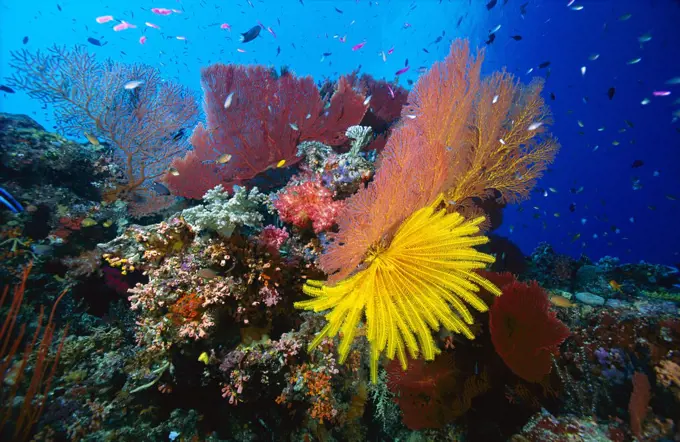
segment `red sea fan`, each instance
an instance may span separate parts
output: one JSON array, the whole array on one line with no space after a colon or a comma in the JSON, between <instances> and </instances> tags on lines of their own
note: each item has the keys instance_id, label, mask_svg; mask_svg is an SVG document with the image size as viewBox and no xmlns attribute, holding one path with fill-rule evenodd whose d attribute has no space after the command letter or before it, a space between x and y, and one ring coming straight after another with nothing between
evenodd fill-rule
<instances>
[{"instance_id":1,"label":"red sea fan","mask_svg":"<svg viewBox=\"0 0 680 442\"><path fill-rule=\"evenodd\" d=\"M277 77L271 70L261 66L248 67L216 64L202 70L202 86L204 90L204 109L207 119L206 124L198 124L190 139L194 149L183 158L172 163L180 174L175 176L168 174L166 178L168 186L174 194L190 198L200 199L206 191L221 183L228 190L235 184L241 184L284 160L286 165L292 165L301 159L295 155L300 142L312 139L330 144L346 141L344 133L349 126L359 123L365 112L364 99L349 88L346 81L341 80L328 109L324 109L324 104L311 77L298 78L288 73ZM225 154L231 155L229 161L222 164L215 161Z\"/></svg>"},{"instance_id":2,"label":"red sea fan","mask_svg":"<svg viewBox=\"0 0 680 442\"><path fill-rule=\"evenodd\" d=\"M552 364L551 355L557 352L559 346L569 335L569 329L557 319L555 313L550 310L550 304L546 292L535 281L528 284L514 281L502 287L503 295L497 298L491 308L489 321L492 341L497 352L512 371L521 378L531 382L540 382L551 370Z\"/></svg>"},{"instance_id":3,"label":"red sea fan","mask_svg":"<svg viewBox=\"0 0 680 442\"><path fill-rule=\"evenodd\" d=\"M391 361L387 367L388 379L387 384L391 392L395 394L395 401L402 411L404 425L413 430L418 430L428 428L440 428L451 420L452 413L449 395L455 383L454 363L450 355L445 353L439 356L432 362L421 360L409 361L408 370L403 371L398 360Z\"/></svg>"},{"instance_id":4,"label":"red sea fan","mask_svg":"<svg viewBox=\"0 0 680 442\"><path fill-rule=\"evenodd\" d=\"M356 89L363 91L364 96L371 96L369 109L361 123L362 125L372 127L376 133L383 133L394 123L399 119L401 115L402 107L406 104L408 97L408 91L401 86L381 80L377 80L370 75L364 74L359 77L354 73L349 77Z\"/></svg>"}]
</instances>

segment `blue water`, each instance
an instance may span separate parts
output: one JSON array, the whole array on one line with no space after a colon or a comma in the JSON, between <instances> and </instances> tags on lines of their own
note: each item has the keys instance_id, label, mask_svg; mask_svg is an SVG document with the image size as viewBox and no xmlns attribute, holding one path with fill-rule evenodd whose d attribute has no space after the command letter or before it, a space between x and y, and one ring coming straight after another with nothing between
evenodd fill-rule
<instances>
[{"instance_id":1,"label":"blue water","mask_svg":"<svg viewBox=\"0 0 680 442\"><path fill-rule=\"evenodd\" d=\"M217 62L289 66L297 75L311 75L320 80L357 69L390 81L407 60L412 69L400 77L400 84L418 80L418 68L445 58L452 38L467 38L475 45L486 46L485 73L505 67L525 81L536 75L548 77L544 93L556 119L553 131L563 146L554 165L539 183L530 200L506 209L504 222L499 232L514 241L528 254L540 240L551 242L558 252L578 256L583 253L594 259L606 255L619 256L625 261L645 260L670 264L680 262L677 226L680 214L680 154L680 121L672 115L679 110L680 86L664 84L669 79L680 76L680 2L668 0L646 1L576 1L572 6L583 6L582 11L567 7L568 1L538 0L500 0L489 12L484 1L343 1L281 0L156 2L138 1L43 1L26 2L4 1L0 8L0 78L9 75L8 52L24 48L34 51L52 46L84 44L98 55L132 63L147 63L159 68L167 78L180 81L200 94L199 68ZM15 94L0 94L0 112L26 113L49 129L54 124L51 112L19 91ZM276 32L276 38L264 30L254 42L239 44L237 36L259 22ZM94 18L108 14L136 25L137 29L113 32L114 22L99 25ZM175 8L183 12L163 17L150 13L152 7ZM488 32L499 24L495 42L487 46ZM652 97L654 90L669 90L670 97ZM638 37L649 32L652 41L640 44ZM88 43L88 37L100 40L101 48ZM143 25L146 20L161 27L160 31ZM549 69L538 69L537 65L550 60ZM365 42L362 49L352 52L351 46ZM611 101L606 94L612 86L616 91ZM630 167L637 159L645 163L639 168ZM628 60L642 57L638 64L628 65ZM138 43L142 34L148 38L144 46ZM638 180L642 188L633 190L633 180ZM590 62L589 55L599 53L599 59ZM522 35L522 41L512 40L509 35ZM640 102L646 97L652 101L644 107ZM219 27L224 22L231 26L231 31ZM628 21L618 19L625 14L632 14ZM382 57L392 47L393 54ZM584 189L578 194L569 189Z\"/></svg>"}]
</instances>

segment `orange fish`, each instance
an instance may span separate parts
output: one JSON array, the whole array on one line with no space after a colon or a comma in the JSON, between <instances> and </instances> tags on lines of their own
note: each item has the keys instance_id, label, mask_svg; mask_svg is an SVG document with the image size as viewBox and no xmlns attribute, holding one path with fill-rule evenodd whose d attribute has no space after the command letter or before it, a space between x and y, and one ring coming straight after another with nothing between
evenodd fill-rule
<instances>
[{"instance_id":1,"label":"orange fish","mask_svg":"<svg viewBox=\"0 0 680 442\"><path fill-rule=\"evenodd\" d=\"M618 282L614 280L610 280L609 283L609 284L614 291L621 291L621 286Z\"/></svg>"},{"instance_id":2,"label":"orange fish","mask_svg":"<svg viewBox=\"0 0 680 442\"><path fill-rule=\"evenodd\" d=\"M571 301L564 297L559 295L555 295L550 297L550 302L554 305L558 307L569 308L577 306L571 302Z\"/></svg>"}]
</instances>

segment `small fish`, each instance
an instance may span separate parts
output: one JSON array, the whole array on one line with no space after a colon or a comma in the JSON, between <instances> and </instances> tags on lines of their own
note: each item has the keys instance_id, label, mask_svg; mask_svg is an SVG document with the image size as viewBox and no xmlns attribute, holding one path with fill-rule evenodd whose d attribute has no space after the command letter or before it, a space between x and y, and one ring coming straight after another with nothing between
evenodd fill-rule
<instances>
[{"instance_id":1,"label":"small fish","mask_svg":"<svg viewBox=\"0 0 680 442\"><path fill-rule=\"evenodd\" d=\"M179 40L183 41L187 39L186 38L185 36L176 36L176 39Z\"/></svg>"},{"instance_id":2,"label":"small fish","mask_svg":"<svg viewBox=\"0 0 680 442\"><path fill-rule=\"evenodd\" d=\"M296 131L299 131L299 126L298 128L297 124L293 123L289 123L290 128Z\"/></svg>"},{"instance_id":3,"label":"small fish","mask_svg":"<svg viewBox=\"0 0 680 442\"><path fill-rule=\"evenodd\" d=\"M616 281L612 279L609 282L610 287L615 291L621 292L621 285Z\"/></svg>"},{"instance_id":4,"label":"small fish","mask_svg":"<svg viewBox=\"0 0 680 442\"><path fill-rule=\"evenodd\" d=\"M555 93L551 92L550 94L551 100L554 100L552 101L556 100L556 96Z\"/></svg>"},{"instance_id":5,"label":"small fish","mask_svg":"<svg viewBox=\"0 0 680 442\"><path fill-rule=\"evenodd\" d=\"M571 301L564 297L559 295L554 295L549 298L549 299L552 304L558 307L567 308L571 308L576 306L576 304L573 304Z\"/></svg>"},{"instance_id":6,"label":"small fish","mask_svg":"<svg viewBox=\"0 0 680 442\"><path fill-rule=\"evenodd\" d=\"M614 98L614 97L616 90L614 87L610 87L608 90L607 95L610 101L611 100Z\"/></svg>"},{"instance_id":7,"label":"small fish","mask_svg":"<svg viewBox=\"0 0 680 442\"><path fill-rule=\"evenodd\" d=\"M147 37L145 36L141 36L139 39L139 44L144 45L146 43L147 39Z\"/></svg>"},{"instance_id":8,"label":"small fish","mask_svg":"<svg viewBox=\"0 0 680 442\"><path fill-rule=\"evenodd\" d=\"M664 90L662 91L653 91L653 96L658 97L663 97L671 95L671 92L669 91Z\"/></svg>"},{"instance_id":9,"label":"small fish","mask_svg":"<svg viewBox=\"0 0 680 442\"><path fill-rule=\"evenodd\" d=\"M209 356L207 352L202 352L198 358L199 363L200 362L202 362L206 365L208 365L209 361Z\"/></svg>"},{"instance_id":10,"label":"small fish","mask_svg":"<svg viewBox=\"0 0 680 442\"><path fill-rule=\"evenodd\" d=\"M585 77L586 71L586 66L582 66L580 70L583 77L584 75Z\"/></svg>"},{"instance_id":11,"label":"small fish","mask_svg":"<svg viewBox=\"0 0 680 442\"><path fill-rule=\"evenodd\" d=\"M128 90L132 90L137 88L144 84L144 80L133 80L128 82L124 85L124 89Z\"/></svg>"},{"instance_id":12,"label":"small fish","mask_svg":"<svg viewBox=\"0 0 680 442\"><path fill-rule=\"evenodd\" d=\"M169 173L173 176L179 176L180 174L180 172L174 167L170 167L168 170Z\"/></svg>"},{"instance_id":13,"label":"small fish","mask_svg":"<svg viewBox=\"0 0 680 442\"><path fill-rule=\"evenodd\" d=\"M546 61L541 63L538 65L538 68L543 69L548 67L552 64L551 63L550 61Z\"/></svg>"},{"instance_id":14,"label":"small fish","mask_svg":"<svg viewBox=\"0 0 680 442\"><path fill-rule=\"evenodd\" d=\"M241 43L246 43L251 41L258 37L259 33L260 35L261 26L257 25L256 25L244 33L241 34L240 39Z\"/></svg>"},{"instance_id":15,"label":"small fish","mask_svg":"<svg viewBox=\"0 0 680 442\"><path fill-rule=\"evenodd\" d=\"M110 15L106 15L104 16L100 16L95 19L97 23L102 24L109 22L114 20L114 17Z\"/></svg>"},{"instance_id":16,"label":"small fish","mask_svg":"<svg viewBox=\"0 0 680 442\"><path fill-rule=\"evenodd\" d=\"M500 95L495 95L492 100L492 104L493 104L497 103L499 96Z\"/></svg>"},{"instance_id":17,"label":"small fish","mask_svg":"<svg viewBox=\"0 0 680 442\"><path fill-rule=\"evenodd\" d=\"M633 65L639 63L642 59L643 58L640 57L632 59L627 62L628 65Z\"/></svg>"},{"instance_id":18,"label":"small fish","mask_svg":"<svg viewBox=\"0 0 680 442\"><path fill-rule=\"evenodd\" d=\"M231 31L231 25L227 23L222 23L220 26L221 29L226 29L230 31Z\"/></svg>"},{"instance_id":19,"label":"small fish","mask_svg":"<svg viewBox=\"0 0 680 442\"><path fill-rule=\"evenodd\" d=\"M231 160L232 156L231 154L225 153L224 153L217 158L216 162L219 164L225 164L229 162Z\"/></svg>"},{"instance_id":20,"label":"small fish","mask_svg":"<svg viewBox=\"0 0 680 442\"><path fill-rule=\"evenodd\" d=\"M7 93L11 93L12 94L16 92L11 88L7 86L3 85L0 85L0 91Z\"/></svg>"},{"instance_id":21,"label":"small fish","mask_svg":"<svg viewBox=\"0 0 680 442\"><path fill-rule=\"evenodd\" d=\"M388 55L391 55L394 51L394 47L391 47L387 52Z\"/></svg>"},{"instance_id":22,"label":"small fish","mask_svg":"<svg viewBox=\"0 0 680 442\"><path fill-rule=\"evenodd\" d=\"M388 91L392 99L396 98L395 97L395 95L394 91L389 84L387 85Z\"/></svg>"},{"instance_id":23,"label":"small fish","mask_svg":"<svg viewBox=\"0 0 680 442\"><path fill-rule=\"evenodd\" d=\"M637 38L640 43L645 43L651 41L652 39L652 38L651 34L647 33L648 34L644 34Z\"/></svg>"},{"instance_id":24,"label":"small fish","mask_svg":"<svg viewBox=\"0 0 680 442\"><path fill-rule=\"evenodd\" d=\"M619 20L620 21L625 21L631 18L632 16L632 14L631 13L627 13L622 15L618 18Z\"/></svg>"},{"instance_id":25,"label":"small fish","mask_svg":"<svg viewBox=\"0 0 680 442\"><path fill-rule=\"evenodd\" d=\"M230 105L231 106L234 93L233 91L230 93L229 93L225 100L224 105L224 109L229 109Z\"/></svg>"},{"instance_id":26,"label":"small fish","mask_svg":"<svg viewBox=\"0 0 680 442\"><path fill-rule=\"evenodd\" d=\"M529 125L527 129L528 131L532 131L536 130L540 127L541 127L543 123L541 122L534 122Z\"/></svg>"},{"instance_id":27,"label":"small fish","mask_svg":"<svg viewBox=\"0 0 680 442\"><path fill-rule=\"evenodd\" d=\"M631 167L634 168L638 168L643 166L644 164L645 163L641 160L636 160L632 163Z\"/></svg>"},{"instance_id":28,"label":"small fish","mask_svg":"<svg viewBox=\"0 0 680 442\"><path fill-rule=\"evenodd\" d=\"M578 11L583 10L584 6L582 5L575 5L570 8L571 10Z\"/></svg>"},{"instance_id":29,"label":"small fish","mask_svg":"<svg viewBox=\"0 0 680 442\"><path fill-rule=\"evenodd\" d=\"M368 95L365 99L363 103L364 106L368 105L370 103L372 95Z\"/></svg>"},{"instance_id":30,"label":"small fish","mask_svg":"<svg viewBox=\"0 0 680 442\"><path fill-rule=\"evenodd\" d=\"M672 85L679 85L680 83L680 76L678 77L674 77L666 81L665 84Z\"/></svg>"},{"instance_id":31,"label":"small fish","mask_svg":"<svg viewBox=\"0 0 680 442\"><path fill-rule=\"evenodd\" d=\"M426 48L422 48L422 49L424 52L429 54L429 52Z\"/></svg>"},{"instance_id":32,"label":"small fish","mask_svg":"<svg viewBox=\"0 0 680 442\"><path fill-rule=\"evenodd\" d=\"M100 144L99 140L93 135L86 132L84 134L85 136L91 144L95 146L99 146Z\"/></svg>"},{"instance_id":33,"label":"small fish","mask_svg":"<svg viewBox=\"0 0 680 442\"><path fill-rule=\"evenodd\" d=\"M359 50L365 46L366 42L367 41L363 41L363 42L357 44L352 47L352 51L356 51Z\"/></svg>"},{"instance_id":34,"label":"small fish","mask_svg":"<svg viewBox=\"0 0 680 442\"><path fill-rule=\"evenodd\" d=\"M149 27L156 29L161 29L160 26L157 25L150 22L145 22L145 24L148 28Z\"/></svg>"},{"instance_id":35,"label":"small fish","mask_svg":"<svg viewBox=\"0 0 680 442\"><path fill-rule=\"evenodd\" d=\"M651 101L650 99L646 98L645 98L641 101L641 105L648 105Z\"/></svg>"},{"instance_id":36,"label":"small fish","mask_svg":"<svg viewBox=\"0 0 680 442\"><path fill-rule=\"evenodd\" d=\"M339 9L336 7L334 7L335 11L339 13L339 14L343 14L343 11Z\"/></svg>"},{"instance_id":37,"label":"small fish","mask_svg":"<svg viewBox=\"0 0 680 442\"><path fill-rule=\"evenodd\" d=\"M600 54L596 53L595 54L591 54L588 58L590 61L594 61L598 59L600 56Z\"/></svg>"},{"instance_id":38,"label":"small fish","mask_svg":"<svg viewBox=\"0 0 680 442\"><path fill-rule=\"evenodd\" d=\"M395 72L395 76L396 74L397 76L405 73L410 69L410 66L407 66Z\"/></svg>"},{"instance_id":39,"label":"small fish","mask_svg":"<svg viewBox=\"0 0 680 442\"><path fill-rule=\"evenodd\" d=\"M509 37L516 41L520 41L524 38L520 35L513 35Z\"/></svg>"},{"instance_id":40,"label":"small fish","mask_svg":"<svg viewBox=\"0 0 680 442\"><path fill-rule=\"evenodd\" d=\"M117 25L114 26L113 29L115 32L119 32L124 30L137 28L137 26L132 24L125 21L121 21L121 23Z\"/></svg>"},{"instance_id":41,"label":"small fish","mask_svg":"<svg viewBox=\"0 0 680 442\"><path fill-rule=\"evenodd\" d=\"M102 46L101 42L97 39L90 37L88 37L87 40L90 44L101 47Z\"/></svg>"},{"instance_id":42,"label":"small fish","mask_svg":"<svg viewBox=\"0 0 680 442\"><path fill-rule=\"evenodd\" d=\"M485 42L486 45L490 45L491 44L495 41L496 35L494 34L490 34L488 40L486 41Z\"/></svg>"},{"instance_id":43,"label":"small fish","mask_svg":"<svg viewBox=\"0 0 680 442\"><path fill-rule=\"evenodd\" d=\"M28 35L27 37L26 35L22 40L22 42L24 45L28 43L29 39Z\"/></svg>"},{"instance_id":44,"label":"small fish","mask_svg":"<svg viewBox=\"0 0 680 442\"><path fill-rule=\"evenodd\" d=\"M497 0L490 0L486 5L487 10L491 10L492 8L496 6L497 2Z\"/></svg>"},{"instance_id":45,"label":"small fish","mask_svg":"<svg viewBox=\"0 0 680 442\"><path fill-rule=\"evenodd\" d=\"M198 276L204 279L211 280L209 279L214 279L220 275L215 271L209 268L201 268L197 273Z\"/></svg>"},{"instance_id":46,"label":"small fish","mask_svg":"<svg viewBox=\"0 0 680 442\"><path fill-rule=\"evenodd\" d=\"M158 15L166 16L172 14L173 10L165 8L151 8L151 12Z\"/></svg>"},{"instance_id":47,"label":"small fish","mask_svg":"<svg viewBox=\"0 0 680 442\"><path fill-rule=\"evenodd\" d=\"M86 218L81 221L81 226L87 228L87 227L91 227L97 225L97 221L89 217Z\"/></svg>"},{"instance_id":48,"label":"small fish","mask_svg":"<svg viewBox=\"0 0 680 442\"><path fill-rule=\"evenodd\" d=\"M496 26L491 30L490 29L489 34L493 34L500 30L502 26L501 24L500 24Z\"/></svg>"},{"instance_id":49,"label":"small fish","mask_svg":"<svg viewBox=\"0 0 680 442\"><path fill-rule=\"evenodd\" d=\"M167 196L171 195L171 193L169 189L163 184L159 182L155 181L153 183L152 181L151 189L156 193L161 196Z\"/></svg>"},{"instance_id":50,"label":"small fish","mask_svg":"<svg viewBox=\"0 0 680 442\"><path fill-rule=\"evenodd\" d=\"M247 51L243 49L239 48L237 48L237 52L244 53L248 52Z\"/></svg>"},{"instance_id":51,"label":"small fish","mask_svg":"<svg viewBox=\"0 0 680 442\"><path fill-rule=\"evenodd\" d=\"M276 164L276 168L281 168L285 166L286 162L286 161L287 160L283 159L281 160Z\"/></svg>"},{"instance_id":52,"label":"small fish","mask_svg":"<svg viewBox=\"0 0 680 442\"><path fill-rule=\"evenodd\" d=\"M676 201L677 199L675 195L669 194L667 194L665 195L666 199L667 199L671 201Z\"/></svg>"}]
</instances>

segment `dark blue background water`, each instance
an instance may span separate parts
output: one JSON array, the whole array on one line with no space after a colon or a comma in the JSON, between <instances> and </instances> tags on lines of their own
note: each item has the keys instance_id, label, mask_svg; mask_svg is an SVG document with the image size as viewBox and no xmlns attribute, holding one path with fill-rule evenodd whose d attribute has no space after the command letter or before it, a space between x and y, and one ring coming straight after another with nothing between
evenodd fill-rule
<instances>
[{"instance_id":1,"label":"dark blue background water","mask_svg":"<svg viewBox=\"0 0 680 442\"><path fill-rule=\"evenodd\" d=\"M645 260L670 264L680 262L677 226L680 215L680 153L680 124L672 114L679 109L680 85L663 84L680 73L680 2L672 0L642 1L576 1L572 6L583 5L582 11L567 7L568 1L502 0L488 12L485 1L304 1L304 6L297 0L265 1L189 1L181 2L115 1L58 1L18 2L3 1L0 10L0 78L9 75L8 56L12 49L44 49L56 43L62 45L85 44L99 55L129 62L144 62L160 68L165 76L191 86L200 98L199 68L213 62L287 65L299 75L311 75L319 79L349 72L361 65L362 71L391 80L407 60L412 69L400 78L401 84L417 79L418 69L446 56L451 38L468 37L474 45L484 45L489 30L501 24L494 43L487 47L485 72L505 67L526 82L534 75L548 76L545 93L555 117L554 132L563 145L556 162L538 186L542 189L521 205L509 207L501 231L529 253L540 240L552 243L558 251L576 256L583 252L595 259L608 254L629 261ZM0 95L0 111L30 114L49 129L53 124L52 115L22 93ZM252 43L240 44L237 37L259 21L275 30L277 38L265 31ZM109 14L139 27L116 33L110 28L117 23L96 24L95 17ZM182 9L183 13L160 17L148 11L153 7ZM669 97L652 97L654 90L671 90ZM650 32L653 40L641 44L637 37ZM100 39L102 48L87 43L87 37ZM161 31L144 26L146 20L162 27ZM366 46L354 52L350 47L365 40ZM538 64L550 60L549 69L537 69ZM617 91L611 101L606 92L613 86ZM384 60L381 54L394 47L394 53ZM642 188L634 191L632 181L637 178ZM638 159L645 163L637 169L630 166ZM138 43L140 35L148 36L145 46ZM232 31L219 28L221 23L230 23ZM641 62L629 66L628 61L642 56ZM599 53L599 60L589 61L589 55ZM652 100L648 106L640 105L644 97ZM509 35L522 35L522 41L514 41ZM628 21L618 19L625 14L632 14ZM583 187L579 194L569 192Z\"/></svg>"}]
</instances>

